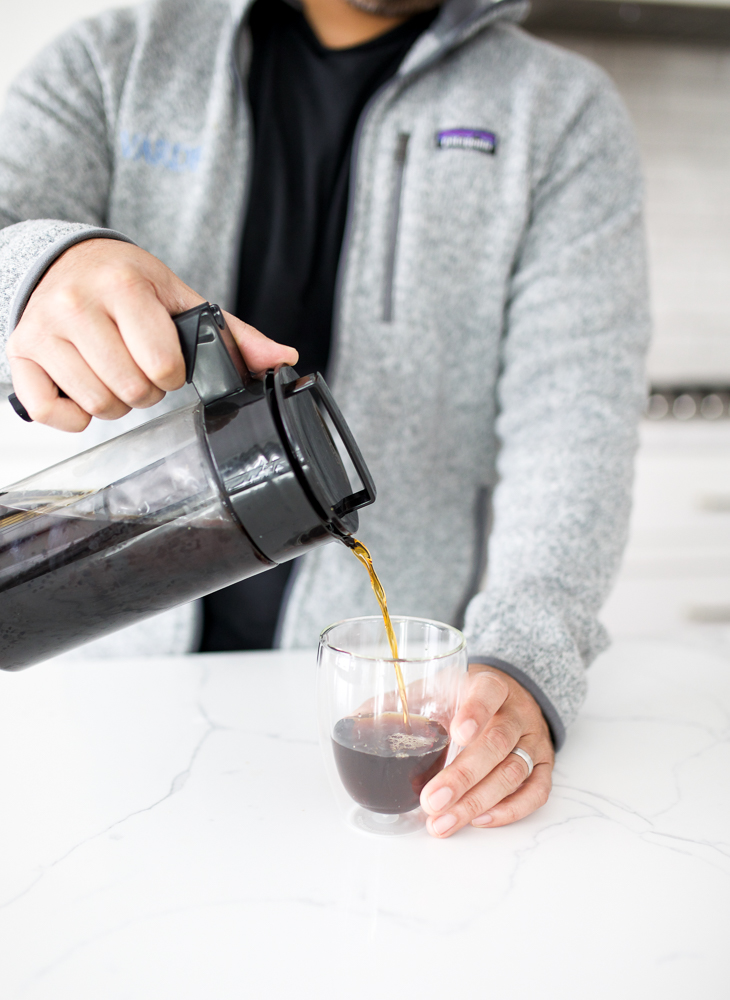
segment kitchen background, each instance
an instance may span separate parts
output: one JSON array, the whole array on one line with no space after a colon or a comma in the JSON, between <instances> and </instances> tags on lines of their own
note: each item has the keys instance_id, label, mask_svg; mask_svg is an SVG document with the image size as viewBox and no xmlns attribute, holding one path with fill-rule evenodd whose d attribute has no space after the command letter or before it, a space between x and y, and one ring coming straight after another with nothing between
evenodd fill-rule
<instances>
[{"instance_id":1,"label":"kitchen background","mask_svg":"<svg viewBox=\"0 0 730 1000\"><path fill-rule=\"evenodd\" d=\"M615 0L535 0L527 26L533 32L595 60L614 78L634 120L644 162L655 334L648 367L652 392L642 428L630 541L623 568L602 617L614 636L672 636L730 645L730 256L730 0L707 4L620 3ZM109 0L0 0L0 102L12 78L39 48L75 20L110 6ZM84 448L83 436L67 436L41 427L24 425L3 402L0 406L0 481L8 483Z\"/></svg>"}]
</instances>

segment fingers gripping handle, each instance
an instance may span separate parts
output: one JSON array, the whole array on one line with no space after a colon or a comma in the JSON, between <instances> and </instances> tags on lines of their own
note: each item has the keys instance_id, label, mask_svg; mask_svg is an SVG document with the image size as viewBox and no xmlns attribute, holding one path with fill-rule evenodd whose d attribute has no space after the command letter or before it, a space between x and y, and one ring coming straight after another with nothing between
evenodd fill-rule
<instances>
[{"instance_id":1,"label":"fingers gripping handle","mask_svg":"<svg viewBox=\"0 0 730 1000\"><path fill-rule=\"evenodd\" d=\"M18 416L26 422L33 422L33 420L15 393L10 393L8 397L8 401ZM69 398L63 390L59 389L58 392L59 397L65 399Z\"/></svg>"},{"instance_id":2,"label":"fingers gripping handle","mask_svg":"<svg viewBox=\"0 0 730 1000\"><path fill-rule=\"evenodd\" d=\"M27 422L32 422L32 419L23 405L20 401L15 393L11 393L8 397L8 401L18 416L23 420ZM65 395L60 390L59 391L59 395Z\"/></svg>"},{"instance_id":3,"label":"fingers gripping handle","mask_svg":"<svg viewBox=\"0 0 730 1000\"><path fill-rule=\"evenodd\" d=\"M186 382L193 384L203 403L211 402L247 385L251 378L219 307L207 302L172 318L177 328L186 367ZM9 403L20 418L27 422L32 422L32 418L15 393L8 395ZM59 389L58 394L60 398L69 398L63 390Z\"/></svg>"}]
</instances>

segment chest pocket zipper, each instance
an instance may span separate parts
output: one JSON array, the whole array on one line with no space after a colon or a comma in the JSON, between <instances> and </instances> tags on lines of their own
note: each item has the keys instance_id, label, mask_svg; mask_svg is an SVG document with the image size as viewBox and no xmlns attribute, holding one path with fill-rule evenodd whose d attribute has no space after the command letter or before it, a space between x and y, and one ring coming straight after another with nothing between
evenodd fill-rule
<instances>
[{"instance_id":1,"label":"chest pocket zipper","mask_svg":"<svg viewBox=\"0 0 730 1000\"><path fill-rule=\"evenodd\" d=\"M384 322L391 322L393 318L394 279L396 260L401 203L407 153L410 135L406 133L399 133L395 153L394 181L386 233L386 245L382 318Z\"/></svg>"}]
</instances>

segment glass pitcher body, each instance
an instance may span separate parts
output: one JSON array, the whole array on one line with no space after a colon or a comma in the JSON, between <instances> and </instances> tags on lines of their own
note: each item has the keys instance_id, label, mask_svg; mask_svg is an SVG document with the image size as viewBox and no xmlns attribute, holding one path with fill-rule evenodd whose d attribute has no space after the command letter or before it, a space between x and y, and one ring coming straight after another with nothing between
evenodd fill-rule
<instances>
[{"instance_id":1,"label":"glass pitcher body","mask_svg":"<svg viewBox=\"0 0 730 1000\"><path fill-rule=\"evenodd\" d=\"M160 417L128 433L5 489L0 496L0 668L18 669L265 570L274 564L254 546L227 502L206 446L201 403Z\"/></svg>"}]
</instances>

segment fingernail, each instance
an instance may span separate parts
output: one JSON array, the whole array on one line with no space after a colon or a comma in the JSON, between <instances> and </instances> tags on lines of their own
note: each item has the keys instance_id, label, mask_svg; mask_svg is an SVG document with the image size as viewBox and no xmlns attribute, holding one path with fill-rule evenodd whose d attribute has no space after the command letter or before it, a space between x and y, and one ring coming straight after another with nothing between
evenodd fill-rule
<instances>
[{"instance_id":1,"label":"fingernail","mask_svg":"<svg viewBox=\"0 0 730 1000\"><path fill-rule=\"evenodd\" d=\"M476 721L472 719L468 719L461 723L458 729L458 739L461 745L466 745L476 732L478 725Z\"/></svg>"},{"instance_id":2,"label":"fingernail","mask_svg":"<svg viewBox=\"0 0 730 1000\"><path fill-rule=\"evenodd\" d=\"M453 827L457 823L457 819L454 815L448 814L438 818L432 822L432 828L436 834L441 835L445 833Z\"/></svg>"},{"instance_id":3,"label":"fingernail","mask_svg":"<svg viewBox=\"0 0 730 1000\"><path fill-rule=\"evenodd\" d=\"M438 812L446 806L450 802L453 797L453 792L449 787L445 786L428 795L427 800L429 806L433 811Z\"/></svg>"},{"instance_id":4,"label":"fingernail","mask_svg":"<svg viewBox=\"0 0 730 1000\"><path fill-rule=\"evenodd\" d=\"M486 813L478 817L477 817L471 821L471 825L479 827L489 825L492 821L493 818L490 814Z\"/></svg>"}]
</instances>

